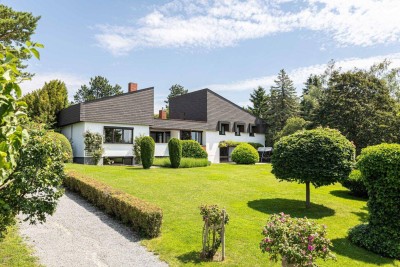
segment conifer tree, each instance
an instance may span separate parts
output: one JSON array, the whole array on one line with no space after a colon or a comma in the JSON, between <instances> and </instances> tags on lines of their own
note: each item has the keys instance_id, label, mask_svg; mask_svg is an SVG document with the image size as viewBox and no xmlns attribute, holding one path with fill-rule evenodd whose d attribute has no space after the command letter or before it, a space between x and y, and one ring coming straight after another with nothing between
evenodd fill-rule
<instances>
[{"instance_id":1,"label":"conifer tree","mask_svg":"<svg viewBox=\"0 0 400 267\"><path fill-rule=\"evenodd\" d=\"M252 106L248 106L247 110L255 116L262 119L265 118L268 105L269 97L263 87L259 86L258 88L253 90L253 93L250 94L250 100L252 104Z\"/></svg>"}]
</instances>

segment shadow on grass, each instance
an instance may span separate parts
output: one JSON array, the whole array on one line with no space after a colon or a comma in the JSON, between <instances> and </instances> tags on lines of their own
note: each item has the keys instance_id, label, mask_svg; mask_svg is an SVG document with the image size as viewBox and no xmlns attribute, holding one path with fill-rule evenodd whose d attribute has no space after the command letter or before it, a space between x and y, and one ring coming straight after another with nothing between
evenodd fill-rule
<instances>
[{"instance_id":1,"label":"shadow on grass","mask_svg":"<svg viewBox=\"0 0 400 267\"><path fill-rule=\"evenodd\" d=\"M354 200L359 201L366 201L369 199L367 198L359 197L352 195L350 191L348 190L332 190L334 191L330 191L330 194L335 196L338 197L346 199Z\"/></svg>"},{"instance_id":2,"label":"shadow on grass","mask_svg":"<svg viewBox=\"0 0 400 267\"><path fill-rule=\"evenodd\" d=\"M189 263L196 264L200 264L202 261L200 257L200 252L198 251L190 251L190 252L183 254L177 257L177 259L181 262L185 264Z\"/></svg>"},{"instance_id":3,"label":"shadow on grass","mask_svg":"<svg viewBox=\"0 0 400 267\"><path fill-rule=\"evenodd\" d=\"M394 266L395 260L393 259L385 258L379 255L364 249L353 244L346 238L339 238L337 239L331 240L333 244L333 250L334 254L338 254L342 256L350 258L358 261L377 265L390 264Z\"/></svg>"},{"instance_id":4,"label":"shadow on grass","mask_svg":"<svg viewBox=\"0 0 400 267\"><path fill-rule=\"evenodd\" d=\"M354 214L360 217L360 221L363 223L369 222L368 221L368 210L367 206L364 206L364 207L360 209L362 210L359 212L351 212Z\"/></svg>"},{"instance_id":5,"label":"shadow on grass","mask_svg":"<svg viewBox=\"0 0 400 267\"><path fill-rule=\"evenodd\" d=\"M288 199L275 198L273 199L260 199L247 202L249 207L258 211L263 212L268 214L284 212L285 214L289 214L293 217L305 217L312 219L319 219L325 217L332 216L336 213L334 210L323 205L311 203L311 207L307 209L305 206L305 201L296 200Z\"/></svg>"}]
</instances>

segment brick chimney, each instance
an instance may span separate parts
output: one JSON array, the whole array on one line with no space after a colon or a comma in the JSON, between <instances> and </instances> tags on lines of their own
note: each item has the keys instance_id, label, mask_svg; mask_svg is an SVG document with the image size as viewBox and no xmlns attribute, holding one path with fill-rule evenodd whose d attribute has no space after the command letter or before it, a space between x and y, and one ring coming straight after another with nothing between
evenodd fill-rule
<instances>
[{"instance_id":1,"label":"brick chimney","mask_svg":"<svg viewBox=\"0 0 400 267\"><path fill-rule=\"evenodd\" d=\"M128 85L128 91L129 93L137 91L137 87L138 87L137 83L133 83L131 81Z\"/></svg>"},{"instance_id":2,"label":"brick chimney","mask_svg":"<svg viewBox=\"0 0 400 267\"><path fill-rule=\"evenodd\" d=\"M167 118L167 114L166 110L162 109L163 110L159 110L159 119L166 120Z\"/></svg>"}]
</instances>

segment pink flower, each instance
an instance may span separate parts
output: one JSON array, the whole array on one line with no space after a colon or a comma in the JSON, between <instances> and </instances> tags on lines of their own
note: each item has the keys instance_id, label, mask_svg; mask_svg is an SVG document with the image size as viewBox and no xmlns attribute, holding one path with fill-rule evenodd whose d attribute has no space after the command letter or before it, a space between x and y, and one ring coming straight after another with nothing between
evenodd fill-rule
<instances>
[{"instance_id":1,"label":"pink flower","mask_svg":"<svg viewBox=\"0 0 400 267\"><path fill-rule=\"evenodd\" d=\"M314 246L310 245L308 245L308 250L310 251L312 251L316 248Z\"/></svg>"}]
</instances>

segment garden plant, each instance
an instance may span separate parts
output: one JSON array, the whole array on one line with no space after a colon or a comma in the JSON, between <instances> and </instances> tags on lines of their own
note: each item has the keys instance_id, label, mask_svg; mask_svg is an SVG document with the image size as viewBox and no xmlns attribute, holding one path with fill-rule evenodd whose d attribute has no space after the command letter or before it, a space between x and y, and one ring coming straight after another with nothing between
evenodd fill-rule
<instances>
[{"instance_id":1,"label":"garden plant","mask_svg":"<svg viewBox=\"0 0 400 267\"><path fill-rule=\"evenodd\" d=\"M173 168L178 168L180 164L182 156L182 145L180 140L176 138L173 138L169 140L168 144L169 156L172 169Z\"/></svg>"},{"instance_id":2,"label":"garden plant","mask_svg":"<svg viewBox=\"0 0 400 267\"><path fill-rule=\"evenodd\" d=\"M155 144L154 139L148 136L144 136L140 144L141 157L142 163L144 169L148 169L153 165L155 146Z\"/></svg>"},{"instance_id":3,"label":"garden plant","mask_svg":"<svg viewBox=\"0 0 400 267\"><path fill-rule=\"evenodd\" d=\"M95 133L90 131L86 131L83 135L84 139L85 149L88 153L93 159L94 166L95 165L97 165L100 161L104 152L104 149L102 145L103 143L103 136L99 133Z\"/></svg>"},{"instance_id":4,"label":"garden plant","mask_svg":"<svg viewBox=\"0 0 400 267\"><path fill-rule=\"evenodd\" d=\"M242 143L237 146L233 151L231 155L231 159L238 164L254 164L258 162L259 162L259 155L256 149L251 145L246 143Z\"/></svg>"}]
</instances>

